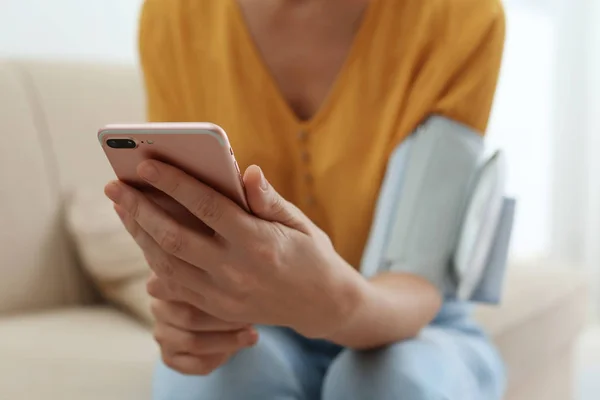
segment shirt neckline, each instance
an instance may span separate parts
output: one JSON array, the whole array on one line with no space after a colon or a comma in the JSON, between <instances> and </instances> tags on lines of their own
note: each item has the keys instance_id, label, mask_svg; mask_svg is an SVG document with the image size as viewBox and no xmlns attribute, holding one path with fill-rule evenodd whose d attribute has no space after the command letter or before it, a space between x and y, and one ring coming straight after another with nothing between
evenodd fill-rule
<instances>
[{"instance_id":1,"label":"shirt neckline","mask_svg":"<svg viewBox=\"0 0 600 400\"><path fill-rule=\"evenodd\" d=\"M271 91L285 117L300 129L309 129L319 124L331 111L336 100L342 93L353 62L359 57L364 47L368 41L370 28L373 22L377 0L371 0L365 9L358 29L354 37L348 53L325 97L312 117L304 120L299 117L288 102L265 61L250 31L242 10L236 0L229 0L236 22L240 24L243 38L250 50L254 62L258 65L260 72L265 78L268 86L267 90Z\"/></svg>"}]
</instances>

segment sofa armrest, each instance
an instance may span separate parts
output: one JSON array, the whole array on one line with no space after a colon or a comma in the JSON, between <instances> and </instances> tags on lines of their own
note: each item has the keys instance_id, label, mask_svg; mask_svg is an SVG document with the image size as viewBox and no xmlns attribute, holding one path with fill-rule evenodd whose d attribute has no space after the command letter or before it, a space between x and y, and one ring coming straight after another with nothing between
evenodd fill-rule
<instances>
[{"instance_id":1,"label":"sofa armrest","mask_svg":"<svg viewBox=\"0 0 600 400\"><path fill-rule=\"evenodd\" d=\"M588 295L588 286L585 274L575 267L558 266L548 261L534 261L510 265L506 286L506 292L500 307L481 307L475 315L492 337L505 361L509 380L509 399L540 398L547 398L548 386L553 384L540 382L540 376L561 374L563 379L551 399L563 397L556 397L572 384L573 366L571 362L566 362L548 370L548 366L556 362L557 357L564 359L572 357L573 348L588 319L589 302ZM523 397L523 393L538 393L534 396Z\"/></svg>"}]
</instances>

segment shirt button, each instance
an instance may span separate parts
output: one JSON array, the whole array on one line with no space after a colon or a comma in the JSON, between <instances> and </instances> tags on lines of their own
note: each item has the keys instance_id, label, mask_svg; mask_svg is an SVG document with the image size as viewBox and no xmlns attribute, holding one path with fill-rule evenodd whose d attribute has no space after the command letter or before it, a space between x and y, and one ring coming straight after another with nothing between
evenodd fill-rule
<instances>
[{"instance_id":1,"label":"shirt button","mask_svg":"<svg viewBox=\"0 0 600 400\"><path fill-rule=\"evenodd\" d=\"M301 158L303 162L308 163L310 160L310 153L308 151L304 150L301 154Z\"/></svg>"},{"instance_id":2,"label":"shirt button","mask_svg":"<svg viewBox=\"0 0 600 400\"><path fill-rule=\"evenodd\" d=\"M306 139L308 135L307 131L302 129L303 130L298 131L297 136L298 140L301 141L307 140Z\"/></svg>"},{"instance_id":3,"label":"shirt button","mask_svg":"<svg viewBox=\"0 0 600 400\"><path fill-rule=\"evenodd\" d=\"M310 174L306 174L305 177L305 181L308 185L309 184L313 182L313 176Z\"/></svg>"},{"instance_id":4,"label":"shirt button","mask_svg":"<svg viewBox=\"0 0 600 400\"><path fill-rule=\"evenodd\" d=\"M315 200L313 196L308 195L305 199L305 202L307 206L313 206L315 204Z\"/></svg>"}]
</instances>

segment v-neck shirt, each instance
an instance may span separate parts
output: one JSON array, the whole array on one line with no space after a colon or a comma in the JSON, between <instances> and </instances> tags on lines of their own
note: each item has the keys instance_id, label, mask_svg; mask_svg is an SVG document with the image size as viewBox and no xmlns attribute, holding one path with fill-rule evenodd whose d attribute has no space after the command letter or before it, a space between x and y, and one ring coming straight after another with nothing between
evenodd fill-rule
<instances>
[{"instance_id":1,"label":"v-neck shirt","mask_svg":"<svg viewBox=\"0 0 600 400\"><path fill-rule=\"evenodd\" d=\"M389 157L398 145L431 115L444 115L484 135L496 86L502 56L505 30L504 15L500 0L374 0L368 5L348 54L327 96L313 117L305 121L296 116L261 56L235 0L146 0L142 10L139 35L140 55L147 95L148 120L158 122L214 122L226 130L242 171L251 164L259 165L278 192L297 206L329 235L338 253L353 266L358 268L371 226L374 210Z\"/></svg>"}]
</instances>

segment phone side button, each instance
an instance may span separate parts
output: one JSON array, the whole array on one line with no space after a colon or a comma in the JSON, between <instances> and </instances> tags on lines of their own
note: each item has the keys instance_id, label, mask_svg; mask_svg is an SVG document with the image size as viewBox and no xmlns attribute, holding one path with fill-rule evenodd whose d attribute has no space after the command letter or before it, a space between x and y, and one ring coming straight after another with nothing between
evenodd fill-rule
<instances>
[{"instance_id":1,"label":"phone side button","mask_svg":"<svg viewBox=\"0 0 600 400\"><path fill-rule=\"evenodd\" d=\"M234 161L234 163L236 170L238 174L238 178L240 182L241 187L244 188L245 186L242 175L241 174L237 161Z\"/></svg>"}]
</instances>

